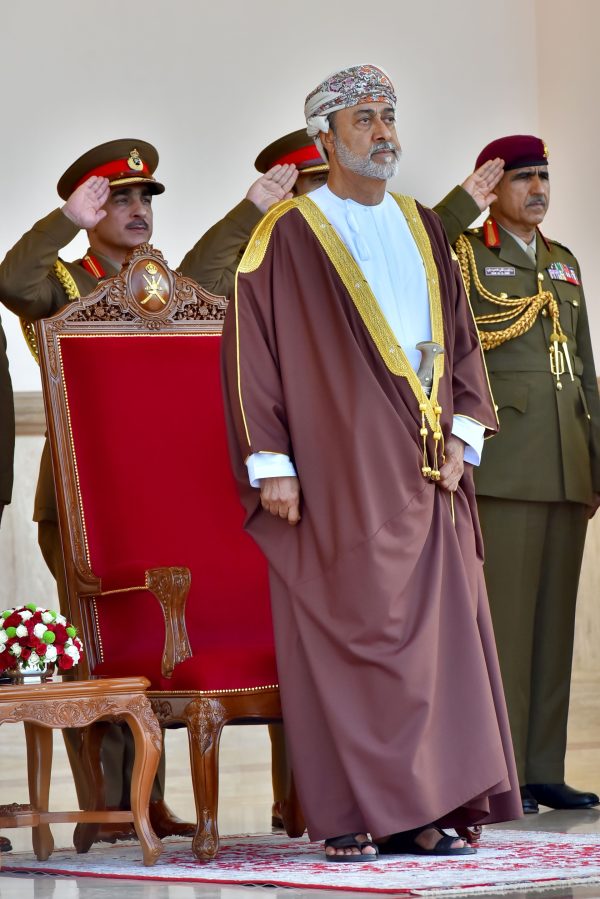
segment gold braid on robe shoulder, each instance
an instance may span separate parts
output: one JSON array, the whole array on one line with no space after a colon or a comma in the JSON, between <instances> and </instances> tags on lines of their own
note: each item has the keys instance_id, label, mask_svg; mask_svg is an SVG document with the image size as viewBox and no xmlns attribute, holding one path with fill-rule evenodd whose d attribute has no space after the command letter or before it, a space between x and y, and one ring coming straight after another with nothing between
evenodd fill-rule
<instances>
[{"instance_id":1,"label":"gold braid on robe shoulder","mask_svg":"<svg viewBox=\"0 0 600 899\"><path fill-rule=\"evenodd\" d=\"M69 302L79 298L80 294L75 281L63 262L58 258L53 267L53 270L65 292ZM33 323L23 318L20 318L20 324L25 340L32 355L39 365L39 353L35 331Z\"/></svg>"},{"instance_id":2,"label":"gold braid on robe shoulder","mask_svg":"<svg viewBox=\"0 0 600 899\"><path fill-rule=\"evenodd\" d=\"M500 308L499 312L474 316L484 352L493 349L512 339L519 337L531 329L543 308L547 307L553 324L553 330L550 336L550 368L557 381L557 389L561 389L560 376L565 372L565 361L572 381L574 379L571 361L567 345L567 338L560 325L558 304L551 291L542 289L543 278L538 275L538 294L526 297L510 298L504 293L496 295L487 290L482 283L478 273L474 252L468 239L462 234L454 245L467 295L470 296L471 283L482 298ZM496 326L508 322L507 327L486 329L486 325Z\"/></svg>"}]
</instances>

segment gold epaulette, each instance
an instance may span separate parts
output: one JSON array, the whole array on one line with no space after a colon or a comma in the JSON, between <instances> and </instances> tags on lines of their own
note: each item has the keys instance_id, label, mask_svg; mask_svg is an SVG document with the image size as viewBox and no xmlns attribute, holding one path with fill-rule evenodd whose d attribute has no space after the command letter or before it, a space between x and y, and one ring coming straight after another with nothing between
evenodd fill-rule
<instances>
[{"instance_id":1,"label":"gold epaulette","mask_svg":"<svg viewBox=\"0 0 600 899\"><path fill-rule=\"evenodd\" d=\"M63 262L58 258L53 267L53 270L65 292L68 300L71 301L79 298L80 294L74 279ZM25 340L30 351L36 362L39 364L39 354L35 332L33 323L20 317L20 324Z\"/></svg>"}]
</instances>

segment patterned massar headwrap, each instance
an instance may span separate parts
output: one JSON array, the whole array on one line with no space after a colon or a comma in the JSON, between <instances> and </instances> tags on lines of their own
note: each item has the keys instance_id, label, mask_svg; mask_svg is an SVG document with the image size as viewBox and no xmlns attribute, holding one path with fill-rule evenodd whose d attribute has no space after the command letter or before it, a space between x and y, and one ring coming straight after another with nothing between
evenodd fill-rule
<instances>
[{"instance_id":1,"label":"patterned massar headwrap","mask_svg":"<svg viewBox=\"0 0 600 899\"><path fill-rule=\"evenodd\" d=\"M352 66L331 74L307 96L304 109L308 135L313 138L323 158L327 160L318 132L328 133L329 129L329 115L333 112L367 102L388 102L392 107L396 107L396 96L393 85L384 70L371 64Z\"/></svg>"}]
</instances>

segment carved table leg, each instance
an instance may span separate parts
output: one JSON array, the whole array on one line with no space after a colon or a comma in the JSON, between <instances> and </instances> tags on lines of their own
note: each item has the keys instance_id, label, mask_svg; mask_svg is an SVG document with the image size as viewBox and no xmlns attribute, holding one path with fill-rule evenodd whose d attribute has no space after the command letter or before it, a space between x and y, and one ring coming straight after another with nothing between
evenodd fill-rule
<instances>
[{"instance_id":1,"label":"carved table leg","mask_svg":"<svg viewBox=\"0 0 600 899\"><path fill-rule=\"evenodd\" d=\"M85 806L86 810L101 810L105 808L105 796L103 775L101 763L101 746L103 737L106 731L106 723L98 722L82 730L82 738L77 760L81 780L87 785L88 795ZM90 849L98 834L99 824L95 823L78 823L75 828L73 836L73 843L78 853L85 853Z\"/></svg>"},{"instance_id":2,"label":"carved table leg","mask_svg":"<svg viewBox=\"0 0 600 899\"><path fill-rule=\"evenodd\" d=\"M162 749L162 732L148 700L144 695L133 699L123 717L131 729L135 746L135 756L132 776L130 800L134 819L134 825L142 848L144 864L151 867L163 852L163 845L152 829L149 819L149 805L151 792L158 766Z\"/></svg>"},{"instance_id":3,"label":"carved table leg","mask_svg":"<svg viewBox=\"0 0 600 899\"><path fill-rule=\"evenodd\" d=\"M215 857L218 851L219 839L217 820L218 798L218 754L221 731L226 717L225 709L217 699L202 698L191 702L186 709L192 776L197 814L197 829L192 844L192 850L195 856L202 860L209 860Z\"/></svg>"},{"instance_id":4,"label":"carved table leg","mask_svg":"<svg viewBox=\"0 0 600 899\"><path fill-rule=\"evenodd\" d=\"M48 811L52 761L53 735L51 729L32 722L24 722L27 751L27 763L30 803L35 810L42 811ZM37 859L43 861L48 859L54 848L54 842L49 824L41 823L32 829L32 844Z\"/></svg>"}]
</instances>

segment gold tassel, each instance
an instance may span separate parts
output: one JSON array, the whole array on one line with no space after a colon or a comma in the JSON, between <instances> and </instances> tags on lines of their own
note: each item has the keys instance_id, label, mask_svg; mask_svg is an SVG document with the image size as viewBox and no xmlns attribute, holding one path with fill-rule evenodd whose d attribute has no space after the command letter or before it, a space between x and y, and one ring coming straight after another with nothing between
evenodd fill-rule
<instances>
[{"instance_id":1,"label":"gold tassel","mask_svg":"<svg viewBox=\"0 0 600 899\"><path fill-rule=\"evenodd\" d=\"M428 478L432 475L432 470L429 464L427 448L427 444L428 430L426 424L425 413L428 406L424 403L420 403L419 408L421 412L421 427L420 432L423 442L423 458L422 473L423 477Z\"/></svg>"}]
</instances>

